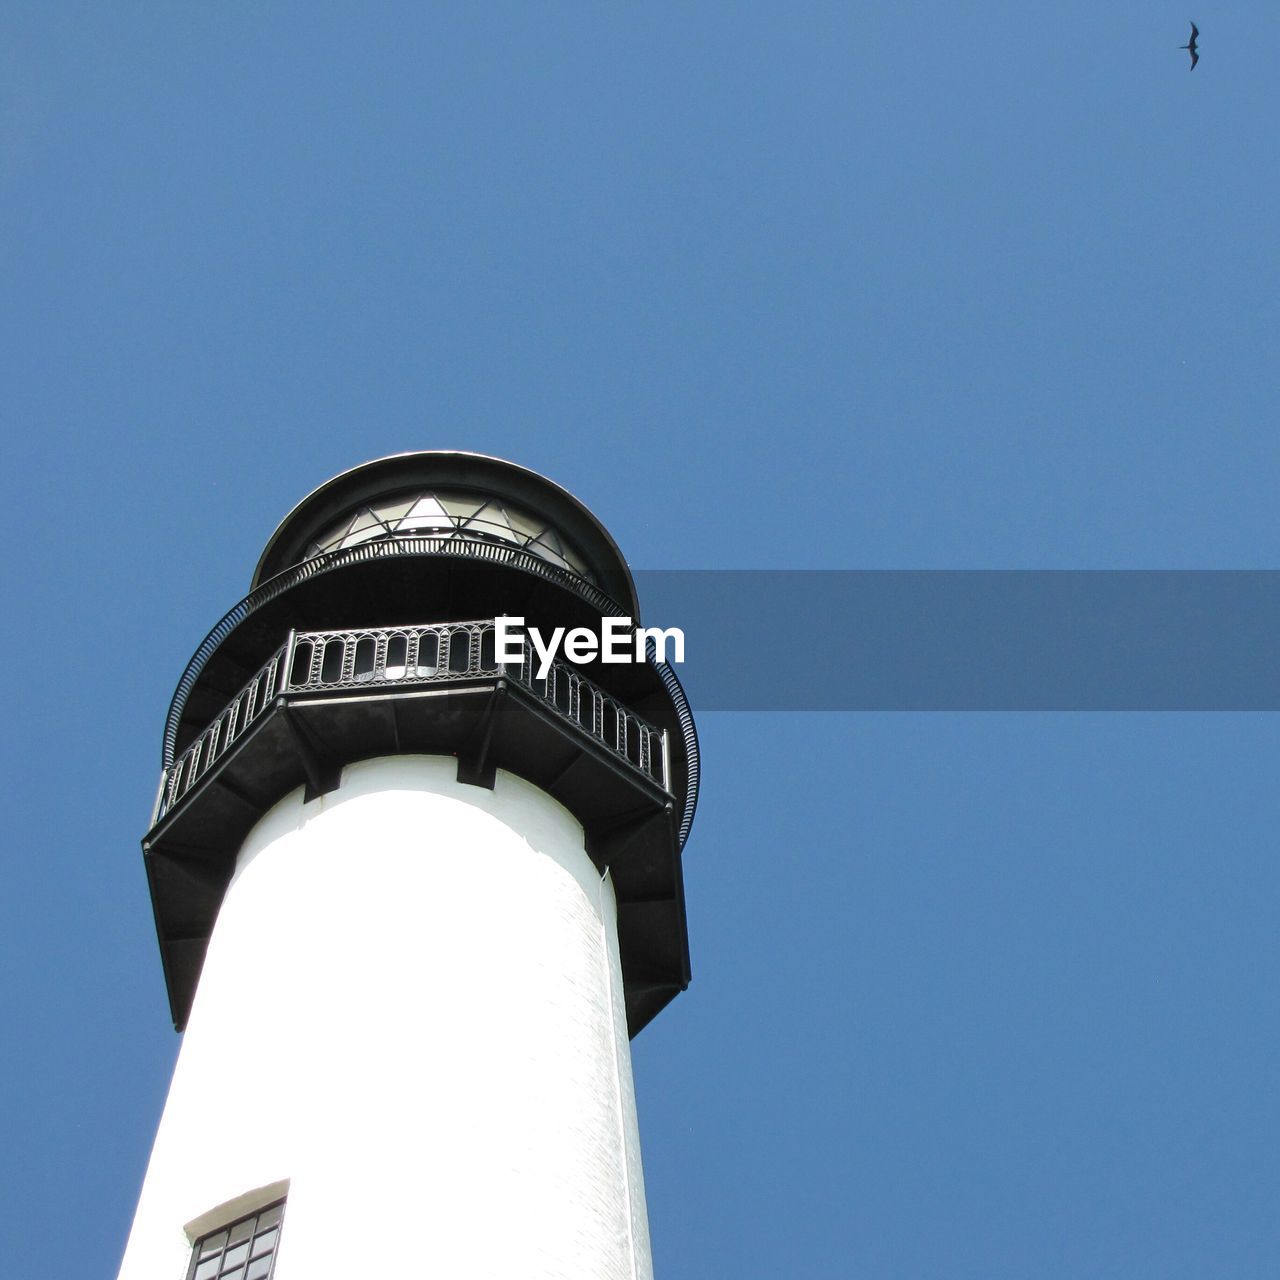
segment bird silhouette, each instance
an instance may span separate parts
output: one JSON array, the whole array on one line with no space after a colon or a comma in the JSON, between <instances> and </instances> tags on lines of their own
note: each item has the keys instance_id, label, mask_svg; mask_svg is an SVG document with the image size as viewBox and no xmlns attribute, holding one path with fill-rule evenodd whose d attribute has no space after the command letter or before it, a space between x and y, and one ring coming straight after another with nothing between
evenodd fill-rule
<instances>
[{"instance_id":1,"label":"bird silhouette","mask_svg":"<svg viewBox=\"0 0 1280 1280\"><path fill-rule=\"evenodd\" d=\"M1191 38L1188 44L1179 47L1189 51L1191 56L1190 70L1194 70L1199 58L1197 50L1197 42L1199 33L1195 23L1191 21Z\"/></svg>"}]
</instances>

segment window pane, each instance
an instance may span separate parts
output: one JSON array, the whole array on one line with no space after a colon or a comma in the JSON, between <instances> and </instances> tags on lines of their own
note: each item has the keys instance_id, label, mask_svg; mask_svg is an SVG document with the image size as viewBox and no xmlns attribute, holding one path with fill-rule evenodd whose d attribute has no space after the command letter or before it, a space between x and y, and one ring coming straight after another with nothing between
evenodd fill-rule
<instances>
[{"instance_id":1,"label":"window pane","mask_svg":"<svg viewBox=\"0 0 1280 1280\"><path fill-rule=\"evenodd\" d=\"M443 508L452 516L463 522L469 519L485 505L485 499L455 494L438 494L437 497Z\"/></svg>"},{"instance_id":2,"label":"window pane","mask_svg":"<svg viewBox=\"0 0 1280 1280\"><path fill-rule=\"evenodd\" d=\"M350 546L377 536L381 536L387 532L386 527L373 512L366 507L356 517L345 537L342 540L342 547Z\"/></svg>"},{"instance_id":3,"label":"window pane","mask_svg":"<svg viewBox=\"0 0 1280 1280\"><path fill-rule=\"evenodd\" d=\"M413 504L408 498L403 500L379 502L372 505L369 509L380 521L389 526L393 525L398 520L405 515Z\"/></svg>"},{"instance_id":4,"label":"window pane","mask_svg":"<svg viewBox=\"0 0 1280 1280\"><path fill-rule=\"evenodd\" d=\"M199 1257L203 1258L220 1251L227 1240L227 1231L221 1231L201 1241Z\"/></svg>"},{"instance_id":5,"label":"window pane","mask_svg":"<svg viewBox=\"0 0 1280 1280\"><path fill-rule=\"evenodd\" d=\"M255 1239L251 1255L255 1258L266 1252L270 1251L274 1246L278 1232L274 1228Z\"/></svg>"},{"instance_id":6,"label":"window pane","mask_svg":"<svg viewBox=\"0 0 1280 1280\"><path fill-rule=\"evenodd\" d=\"M425 496L417 501L397 525L398 531L452 531L453 522L437 500L431 496Z\"/></svg>"},{"instance_id":7,"label":"window pane","mask_svg":"<svg viewBox=\"0 0 1280 1280\"><path fill-rule=\"evenodd\" d=\"M227 1251L223 1263L224 1268L237 1266L245 1262L248 1258L249 1246L247 1242L235 1246Z\"/></svg>"},{"instance_id":8,"label":"window pane","mask_svg":"<svg viewBox=\"0 0 1280 1280\"><path fill-rule=\"evenodd\" d=\"M260 1280L268 1275L271 1267L271 1256L267 1255L251 1263L245 1276L245 1280Z\"/></svg>"},{"instance_id":9,"label":"window pane","mask_svg":"<svg viewBox=\"0 0 1280 1280\"><path fill-rule=\"evenodd\" d=\"M510 507L505 507L504 513L511 527L527 541L538 537L546 527L545 521L527 515Z\"/></svg>"}]
</instances>

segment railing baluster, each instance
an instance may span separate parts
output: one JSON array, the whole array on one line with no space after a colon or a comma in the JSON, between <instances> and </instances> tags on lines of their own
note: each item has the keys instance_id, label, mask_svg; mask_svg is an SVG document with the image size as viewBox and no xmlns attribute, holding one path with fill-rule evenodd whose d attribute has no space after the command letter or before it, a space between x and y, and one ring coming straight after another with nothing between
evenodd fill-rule
<instances>
[{"instance_id":1,"label":"railing baluster","mask_svg":"<svg viewBox=\"0 0 1280 1280\"><path fill-rule=\"evenodd\" d=\"M339 683L348 684L352 683L354 676L356 641L351 634L347 633L342 636L342 662L339 679Z\"/></svg>"},{"instance_id":2,"label":"railing baluster","mask_svg":"<svg viewBox=\"0 0 1280 1280\"><path fill-rule=\"evenodd\" d=\"M282 675L280 692L287 692L291 684L297 634L295 629L290 629L283 650L283 658L281 666Z\"/></svg>"},{"instance_id":3,"label":"railing baluster","mask_svg":"<svg viewBox=\"0 0 1280 1280\"><path fill-rule=\"evenodd\" d=\"M152 812L151 827L155 826L167 806L166 801L166 795L170 773L169 769L165 768L162 772Z\"/></svg>"}]
</instances>

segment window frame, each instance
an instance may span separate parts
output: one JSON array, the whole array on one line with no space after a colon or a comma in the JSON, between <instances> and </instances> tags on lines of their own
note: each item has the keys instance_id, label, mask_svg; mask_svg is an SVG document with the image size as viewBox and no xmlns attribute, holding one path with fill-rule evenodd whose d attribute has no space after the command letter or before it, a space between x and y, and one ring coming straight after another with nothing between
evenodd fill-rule
<instances>
[{"instance_id":1,"label":"window frame","mask_svg":"<svg viewBox=\"0 0 1280 1280\"><path fill-rule=\"evenodd\" d=\"M272 1229L276 1234L268 1253L257 1256L269 1258L268 1270L254 1280L270 1280L274 1274L285 1213L287 1197L280 1197L249 1212L243 1213L203 1232L191 1242L191 1257L186 1273L186 1280L195 1280L197 1269L215 1259L219 1264L218 1269L208 1276L206 1280L224 1280L234 1273L238 1278L244 1276L250 1263L255 1260L251 1247L243 1260L226 1269L222 1266L229 1248L236 1249L246 1241L250 1241ZM221 1235L227 1236L216 1253L211 1252L202 1257L202 1246L212 1238ZM247 1234L233 1243L229 1238L232 1232L247 1221L254 1224ZM278 1208L279 1214L274 1222L259 1230L257 1221Z\"/></svg>"}]
</instances>

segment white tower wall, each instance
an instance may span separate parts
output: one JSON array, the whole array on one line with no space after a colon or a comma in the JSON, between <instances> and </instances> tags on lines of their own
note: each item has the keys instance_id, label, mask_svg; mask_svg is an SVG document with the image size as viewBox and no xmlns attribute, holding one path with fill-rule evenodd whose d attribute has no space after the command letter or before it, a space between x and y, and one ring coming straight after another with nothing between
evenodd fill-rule
<instances>
[{"instance_id":1,"label":"white tower wall","mask_svg":"<svg viewBox=\"0 0 1280 1280\"><path fill-rule=\"evenodd\" d=\"M288 1191L274 1280L350 1280L351 1276L467 1280L651 1280L652 1274L612 888L586 856L581 825L551 797L514 775L499 771L493 792L457 783L453 758L407 756L348 765L338 789L305 804L299 790L272 808L246 838L215 926L121 1270L119 1280L183 1280L195 1236Z\"/></svg>"}]
</instances>

